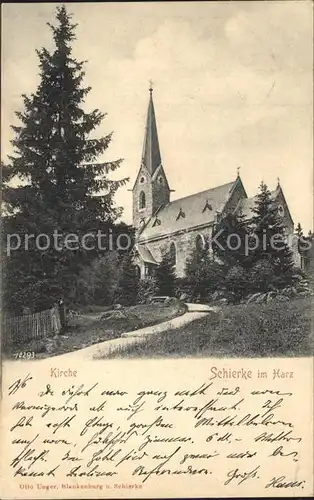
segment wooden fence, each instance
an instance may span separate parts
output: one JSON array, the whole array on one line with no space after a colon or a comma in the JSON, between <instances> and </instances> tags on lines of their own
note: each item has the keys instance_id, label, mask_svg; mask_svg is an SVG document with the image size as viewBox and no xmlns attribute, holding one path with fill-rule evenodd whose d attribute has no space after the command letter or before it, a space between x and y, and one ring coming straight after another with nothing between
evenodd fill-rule
<instances>
[{"instance_id":1,"label":"wooden fence","mask_svg":"<svg viewBox=\"0 0 314 500\"><path fill-rule=\"evenodd\" d=\"M23 343L28 341L50 337L60 332L61 328L61 324L59 311L57 307L52 308L52 309L28 315L17 317L3 317L2 322L2 336L3 348L9 345Z\"/></svg>"}]
</instances>

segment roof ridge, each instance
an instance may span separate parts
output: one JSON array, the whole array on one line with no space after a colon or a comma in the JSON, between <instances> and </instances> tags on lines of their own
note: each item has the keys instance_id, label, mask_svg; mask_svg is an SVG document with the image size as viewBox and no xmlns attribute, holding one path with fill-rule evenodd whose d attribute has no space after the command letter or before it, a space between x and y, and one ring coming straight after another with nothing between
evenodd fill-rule
<instances>
[{"instance_id":1,"label":"roof ridge","mask_svg":"<svg viewBox=\"0 0 314 500\"><path fill-rule=\"evenodd\" d=\"M246 198L242 198L241 201L245 202L246 201L251 201L255 199L258 195L258 193L257 193L254 195L250 196ZM270 191L270 194L273 195L277 192L277 189Z\"/></svg>"},{"instance_id":2,"label":"roof ridge","mask_svg":"<svg viewBox=\"0 0 314 500\"><path fill-rule=\"evenodd\" d=\"M193 198L191 197L197 196L209 191L212 191L219 188L226 187L227 185L231 185L235 183L237 181L233 181L231 182L219 185L213 188L206 189L202 191L197 192L190 195L179 198L169 202L168 204L164 205L164 207L168 206L176 202L179 202L180 200L184 200L188 198Z\"/></svg>"}]
</instances>

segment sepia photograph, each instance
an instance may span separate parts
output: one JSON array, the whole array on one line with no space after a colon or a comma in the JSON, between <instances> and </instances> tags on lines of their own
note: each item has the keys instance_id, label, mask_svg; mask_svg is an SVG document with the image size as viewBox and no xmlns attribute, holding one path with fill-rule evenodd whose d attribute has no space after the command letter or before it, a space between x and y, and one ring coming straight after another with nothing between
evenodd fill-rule
<instances>
[{"instance_id":1,"label":"sepia photograph","mask_svg":"<svg viewBox=\"0 0 314 500\"><path fill-rule=\"evenodd\" d=\"M314 438L310 435L314 344L313 313L314 287L313 167L313 4L309 1L220 1L194 2L46 2L2 4L1 161L2 224L1 329L4 405L10 423L5 436L12 462L3 458L6 477L16 478L4 487L4 498L28 497L45 499L51 485L53 498L74 498L76 485L83 480L80 495L95 495L95 484L82 491L90 477L106 476L109 492L97 491L97 498L122 495L152 498L152 491L137 485L148 482L162 497L192 493L199 497L207 493L209 475L226 468L226 476L212 486L217 495L249 496L251 491L268 496L300 495L313 493L312 453L307 450ZM193 412L192 430L183 437L159 437L178 424L188 426ZM297 434L303 420L287 420L289 412L304 405L304 434ZM230 443L230 451L212 471L207 464L221 453L221 442ZM204 432L203 448L190 448L197 432ZM131 486L111 486L118 478L139 480ZM146 438L127 451L125 441ZM137 420L144 404L149 422ZM245 430L232 439L233 426ZM262 460L256 446L269 450ZM165 491L157 489L167 475ZM288 471L279 474L281 459ZM128 427L122 418L129 410ZM205 399L214 386L217 393Z\"/></svg>"},{"instance_id":2,"label":"sepia photograph","mask_svg":"<svg viewBox=\"0 0 314 500\"><path fill-rule=\"evenodd\" d=\"M161 4L3 4L2 172L3 178L3 334L5 355L41 358L77 351L77 355L138 357L171 356L300 356L312 354L311 303L313 294L312 157L312 71L310 3L203 2L195 10L191 3ZM300 17L300 29L290 31L295 15Z\"/></svg>"}]
</instances>

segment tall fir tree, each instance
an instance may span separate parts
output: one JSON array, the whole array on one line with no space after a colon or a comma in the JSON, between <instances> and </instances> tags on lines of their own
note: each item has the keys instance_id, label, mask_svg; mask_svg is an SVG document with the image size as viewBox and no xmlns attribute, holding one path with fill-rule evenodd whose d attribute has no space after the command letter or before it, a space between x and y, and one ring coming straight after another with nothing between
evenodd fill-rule
<instances>
[{"instance_id":1,"label":"tall fir tree","mask_svg":"<svg viewBox=\"0 0 314 500\"><path fill-rule=\"evenodd\" d=\"M7 214L4 221L4 230L6 234L16 233L22 240L22 246L6 258L5 295L5 304L17 310L22 304L37 310L50 306L57 297L68 297L76 286L76 278L82 266L90 261L98 252L86 250L91 245L91 237L83 248L82 244L77 245L77 240L81 243L83 235L90 233L95 235L98 230L104 231L113 225L121 213L121 208L115 206L114 197L116 190L128 180L113 181L107 176L119 167L122 160L107 162L101 160L111 141L112 133L96 139L89 136L101 123L105 115L97 109L90 112L84 111L84 101L91 88L81 85L84 77L83 64L72 56L72 43L75 39L75 27L65 6L57 6L55 27L48 23L53 35L55 49L50 53L45 47L38 51L40 74L40 82L35 94L23 95L24 111L15 112L22 125L12 127L16 135L12 143L14 151L4 168L7 180L14 178L21 184L12 186L7 182L3 193ZM72 232L78 239L69 244L71 238L65 239ZM23 241L30 235L27 251ZM52 243L47 249L47 236ZM59 234L58 239L53 234Z\"/></svg>"},{"instance_id":2,"label":"tall fir tree","mask_svg":"<svg viewBox=\"0 0 314 500\"><path fill-rule=\"evenodd\" d=\"M278 213L278 207L269 190L266 184L262 182L258 193L255 199L255 203L253 209L253 216L250 224L251 238L250 248L256 246L256 249L251 252L252 263L262 260L267 260L273 265L275 273L278 275L289 273L293 266L293 261L292 252L287 244L283 220Z\"/></svg>"}]
</instances>

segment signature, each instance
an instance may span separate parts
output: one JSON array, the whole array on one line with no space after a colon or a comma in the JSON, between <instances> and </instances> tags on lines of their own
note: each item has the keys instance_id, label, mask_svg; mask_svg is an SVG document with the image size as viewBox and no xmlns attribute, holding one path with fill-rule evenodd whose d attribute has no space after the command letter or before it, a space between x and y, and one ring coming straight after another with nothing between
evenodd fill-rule
<instances>
[{"instance_id":1,"label":"signature","mask_svg":"<svg viewBox=\"0 0 314 500\"><path fill-rule=\"evenodd\" d=\"M257 479L260 477L257 475L259 468L260 470L260 466L259 464L256 468L248 472L240 472L239 468L231 470L227 474L228 479L224 482L224 486L230 484L232 481L237 482L238 486L239 485L246 481L246 480L255 478Z\"/></svg>"},{"instance_id":2,"label":"signature","mask_svg":"<svg viewBox=\"0 0 314 500\"><path fill-rule=\"evenodd\" d=\"M303 490L303 486L302 486L305 482L305 480L297 481L288 481L285 476L282 476L278 477L274 477L266 484L265 489L270 487L277 488L296 488L301 487Z\"/></svg>"}]
</instances>

